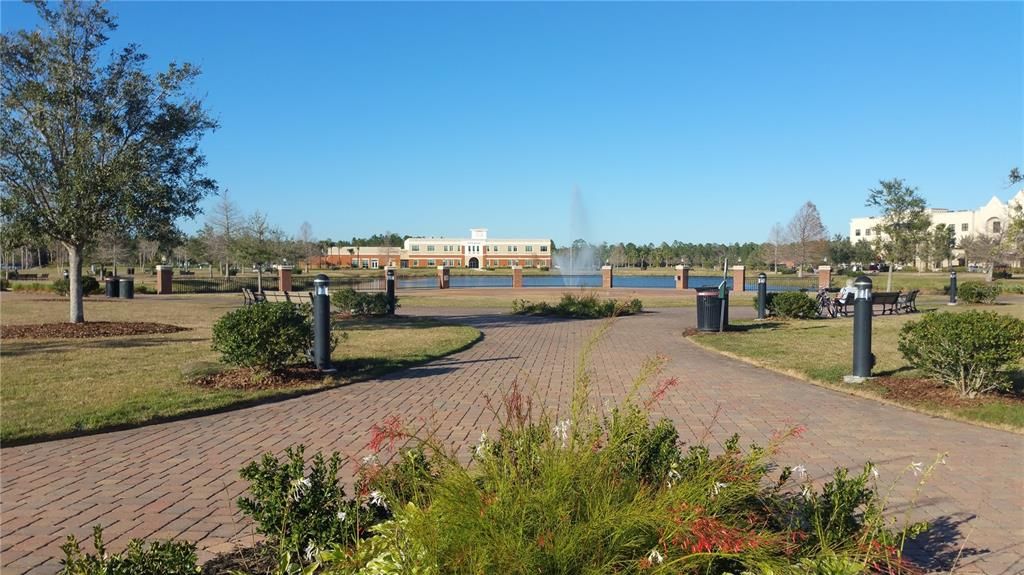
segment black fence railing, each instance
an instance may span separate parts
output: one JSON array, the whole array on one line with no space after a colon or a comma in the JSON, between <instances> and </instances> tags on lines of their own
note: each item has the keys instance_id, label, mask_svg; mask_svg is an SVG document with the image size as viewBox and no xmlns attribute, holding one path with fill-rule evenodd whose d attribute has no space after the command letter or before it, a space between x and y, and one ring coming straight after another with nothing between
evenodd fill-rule
<instances>
[{"instance_id":1,"label":"black fence railing","mask_svg":"<svg viewBox=\"0 0 1024 575\"><path fill-rule=\"evenodd\" d=\"M800 277L792 276L769 276L767 279L767 292L794 291L809 291L816 292L819 287L817 274L813 276ZM746 276L744 284L744 291L757 292L757 277Z\"/></svg>"},{"instance_id":2,"label":"black fence railing","mask_svg":"<svg viewBox=\"0 0 1024 575\"><path fill-rule=\"evenodd\" d=\"M192 277L186 278L172 278L171 283L172 293L190 294L213 293L240 293L244 287L254 291L258 291L258 278L253 276L231 276L233 277L196 278ZM278 285L278 278L271 273L263 277L262 286L264 290L276 290Z\"/></svg>"}]
</instances>

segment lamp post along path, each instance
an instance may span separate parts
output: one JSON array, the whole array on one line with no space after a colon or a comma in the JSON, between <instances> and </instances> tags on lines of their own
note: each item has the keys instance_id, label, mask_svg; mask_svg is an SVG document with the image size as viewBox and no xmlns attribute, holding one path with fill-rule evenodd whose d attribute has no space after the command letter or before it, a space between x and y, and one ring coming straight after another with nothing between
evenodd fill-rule
<instances>
[{"instance_id":1,"label":"lamp post along path","mask_svg":"<svg viewBox=\"0 0 1024 575\"><path fill-rule=\"evenodd\" d=\"M871 339L873 306L872 299L872 282L867 276L861 275L854 282L855 293L854 302L853 357L853 374L844 377L845 383L861 383L870 378L874 361L874 357L871 351Z\"/></svg>"},{"instance_id":2,"label":"lamp post along path","mask_svg":"<svg viewBox=\"0 0 1024 575\"><path fill-rule=\"evenodd\" d=\"M766 302L767 278L766 273L762 272L758 274L757 281L757 319L762 320L766 319Z\"/></svg>"},{"instance_id":3,"label":"lamp post along path","mask_svg":"<svg viewBox=\"0 0 1024 575\"><path fill-rule=\"evenodd\" d=\"M334 372L331 360L330 307L329 290L329 278L324 274L318 274L314 280L313 312L314 328L314 361L316 368L323 372Z\"/></svg>"}]
</instances>

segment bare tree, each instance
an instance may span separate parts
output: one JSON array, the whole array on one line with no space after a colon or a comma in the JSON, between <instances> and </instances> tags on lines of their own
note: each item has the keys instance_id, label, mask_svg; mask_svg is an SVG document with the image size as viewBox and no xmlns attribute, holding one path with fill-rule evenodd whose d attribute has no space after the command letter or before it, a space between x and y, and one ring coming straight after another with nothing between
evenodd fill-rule
<instances>
[{"instance_id":1,"label":"bare tree","mask_svg":"<svg viewBox=\"0 0 1024 575\"><path fill-rule=\"evenodd\" d=\"M211 257L218 259L223 266L223 272L226 278L229 274L230 266L236 247L244 228L243 218L238 206L230 199L229 191L225 190L219 194L219 200L213 207L206 221L203 238L207 245L207 250Z\"/></svg>"},{"instance_id":2,"label":"bare tree","mask_svg":"<svg viewBox=\"0 0 1024 575\"><path fill-rule=\"evenodd\" d=\"M310 263L315 245L315 239L311 225L308 221L304 221L300 226L297 240L300 244L300 248L305 255L305 271L308 275L310 268Z\"/></svg>"},{"instance_id":3,"label":"bare tree","mask_svg":"<svg viewBox=\"0 0 1024 575\"><path fill-rule=\"evenodd\" d=\"M771 229L769 234L768 245L772 262L772 271L777 273L777 265L778 263L780 250L784 244L786 236L782 225L778 222L776 222Z\"/></svg>"},{"instance_id":4,"label":"bare tree","mask_svg":"<svg viewBox=\"0 0 1024 575\"><path fill-rule=\"evenodd\" d=\"M827 249L827 231L821 220L819 212L814 203L807 201L798 211L787 227L786 236L797 264L798 275L802 277L803 271L807 264L821 258Z\"/></svg>"}]
</instances>

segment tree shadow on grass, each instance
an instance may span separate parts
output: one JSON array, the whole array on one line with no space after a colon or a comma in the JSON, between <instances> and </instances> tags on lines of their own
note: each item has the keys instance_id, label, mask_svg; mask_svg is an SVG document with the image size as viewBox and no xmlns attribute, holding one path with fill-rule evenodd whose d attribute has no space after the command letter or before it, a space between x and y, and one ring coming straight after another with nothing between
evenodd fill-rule
<instances>
[{"instance_id":1,"label":"tree shadow on grass","mask_svg":"<svg viewBox=\"0 0 1024 575\"><path fill-rule=\"evenodd\" d=\"M965 541L966 536L964 527L969 527L969 523L976 519L976 515L968 513L960 513L939 517L929 521L929 529L906 543L904 550L905 556L929 572L948 572L955 567L959 567L971 562L972 558L992 553L991 549L972 545L969 539Z\"/></svg>"},{"instance_id":2,"label":"tree shadow on grass","mask_svg":"<svg viewBox=\"0 0 1024 575\"><path fill-rule=\"evenodd\" d=\"M746 332L764 330L772 330L777 329L785 325L784 323L775 321L758 321L760 322L736 324L729 324L726 330L728 332ZM714 332L701 332L704 333L716 333Z\"/></svg>"},{"instance_id":3,"label":"tree shadow on grass","mask_svg":"<svg viewBox=\"0 0 1024 575\"><path fill-rule=\"evenodd\" d=\"M208 341L208 338L197 337L179 338L141 337L134 336L130 337L98 338L90 338L55 340L26 340L5 342L2 356L7 357L25 357L44 353L102 349L121 349L155 347L181 343L194 343Z\"/></svg>"}]
</instances>

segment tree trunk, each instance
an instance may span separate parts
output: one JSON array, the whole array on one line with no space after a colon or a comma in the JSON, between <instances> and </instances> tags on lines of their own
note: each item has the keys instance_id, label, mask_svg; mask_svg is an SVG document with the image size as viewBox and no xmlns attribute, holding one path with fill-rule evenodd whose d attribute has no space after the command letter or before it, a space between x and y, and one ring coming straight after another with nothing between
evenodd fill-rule
<instances>
[{"instance_id":1,"label":"tree trunk","mask_svg":"<svg viewBox=\"0 0 1024 575\"><path fill-rule=\"evenodd\" d=\"M68 252L69 260L69 289L70 311L70 322L75 323L84 323L83 297L82 286L82 250L80 246L76 246L65 244Z\"/></svg>"},{"instance_id":2,"label":"tree trunk","mask_svg":"<svg viewBox=\"0 0 1024 575\"><path fill-rule=\"evenodd\" d=\"M261 266L257 268L257 291L260 293L264 292L263 291L262 280L262 266Z\"/></svg>"},{"instance_id":3,"label":"tree trunk","mask_svg":"<svg viewBox=\"0 0 1024 575\"><path fill-rule=\"evenodd\" d=\"M886 291L891 293L892 289L892 284L894 265L891 261L888 266L887 279L887 284Z\"/></svg>"}]
</instances>

